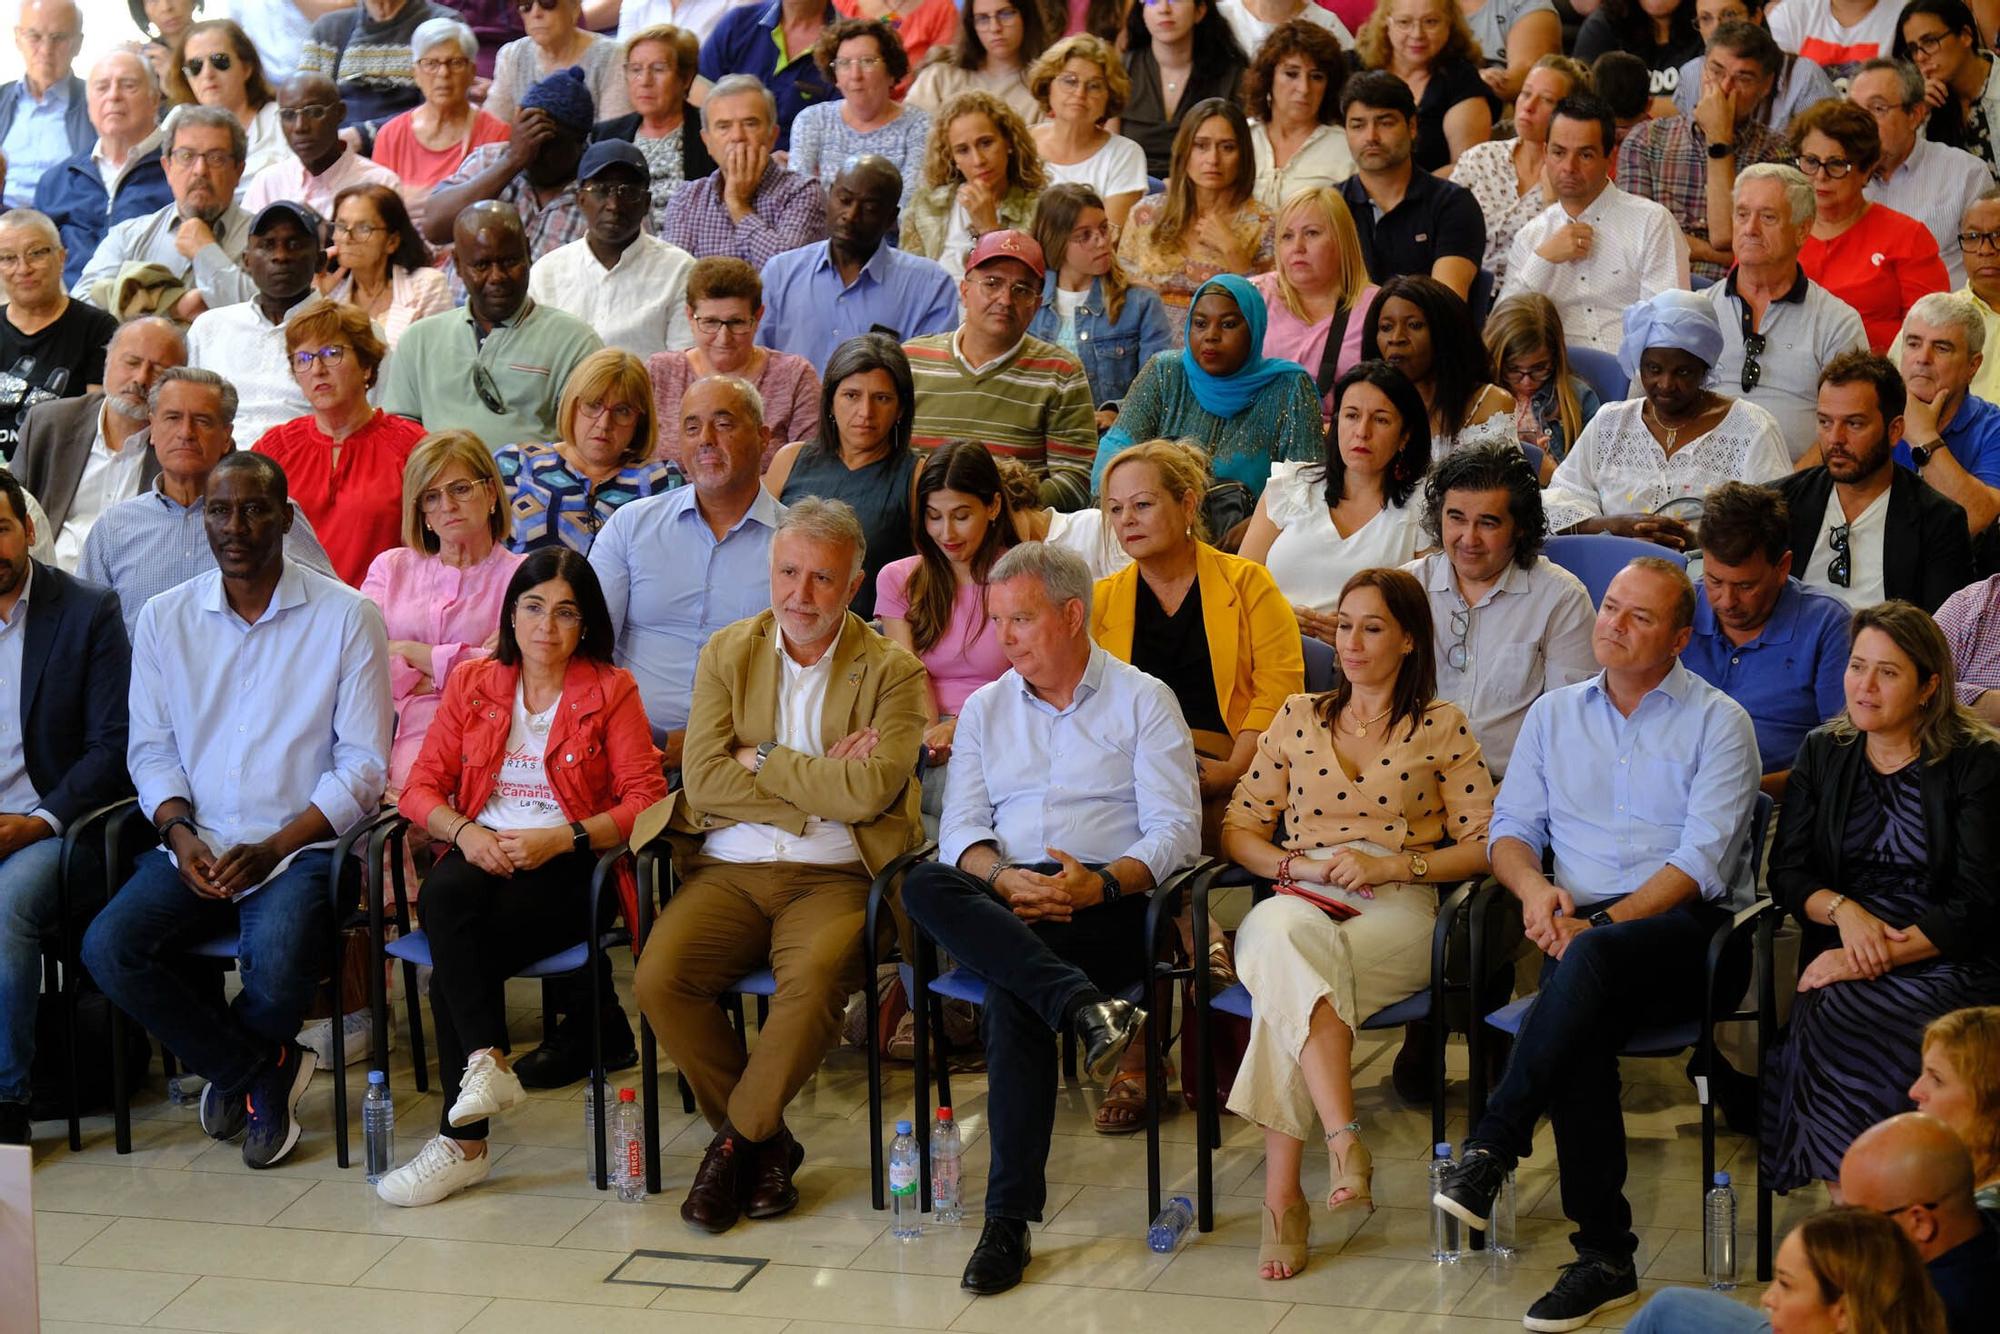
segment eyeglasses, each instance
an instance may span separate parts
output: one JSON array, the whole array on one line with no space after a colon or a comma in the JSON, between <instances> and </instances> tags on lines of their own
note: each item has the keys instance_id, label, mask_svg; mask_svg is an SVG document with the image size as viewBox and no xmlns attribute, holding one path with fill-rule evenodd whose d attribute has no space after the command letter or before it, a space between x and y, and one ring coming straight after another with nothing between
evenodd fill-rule
<instances>
[{"instance_id":1,"label":"eyeglasses","mask_svg":"<svg viewBox=\"0 0 2000 1334\"><path fill-rule=\"evenodd\" d=\"M1448 21L1444 16L1432 14L1418 17L1403 16L1390 18L1387 25L1391 31L1403 34L1421 30L1428 32L1441 32L1447 27Z\"/></svg>"},{"instance_id":2,"label":"eyeglasses","mask_svg":"<svg viewBox=\"0 0 2000 1334\"><path fill-rule=\"evenodd\" d=\"M575 630L581 626L583 619L580 611L571 606L559 606L552 611L539 602L521 601L516 608L516 619L533 621L552 620L562 630Z\"/></svg>"},{"instance_id":3,"label":"eyeglasses","mask_svg":"<svg viewBox=\"0 0 2000 1334\"><path fill-rule=\"evenodd\" d=\"M1883 1216L1892 1218L1901 1213L1917 1209L1923 1209L1934 1212L1938 1209L1940 1201L1933 1201L1929 1202L1914 1202L1891 1209L1881 1210Z\"/></svg>"},{"instance_id":4,"label":"eyeglasses","mask_svg":"<svg viewBox=\"0 0 2000 1334\"><path fill-rule=\"evenodd\" d=\"M1745 356L1741 374L1741 388L1747 393L1755 389L1761 380L1761 366L1758 360L1765 352L1767 344L1766 336L1760 332L1746 335L1744 341Z\"/></svg>"},{"instance_id":5,"label":"eyeglasses","mask_svg":"<svg viewBox=\"0 0 2000 1334\"><path fill-rule=\"evenodd\" d=\"M1105 95L1108 91L1108 83L1102 78L1088 79L1073 73L1063 73L1056 76L1052 81L1054 85L1063 89L1067 92L1074 93L1080 90L1090 95Z\"/></svg>"},{"instance_id":6,"label":"eyeglasses","mask_svg":"<svg viewBox=\"0 0 2000 1334\"><path fill-rule=\"evenodd\" d=\"M186 148L174 148L167 157L175 166L185 169L201 163L211 170L221 170L233 165L241 166L241 160L232 150L216 149L201 151Z\"/></svg>"},{"instance_id":7,"label":"eyeglasses","mask_svg":"<svg viewBox=\"0 0 2000 1334\"><path fill-rule=\"evenodd\" d=\"M365 242L388 230L384 226L368 222L355 223L337 222L333 226L332 231L335 239L351 239Z\"/></svg>"},{"instance_id":8,"label":"eyeglasses","mask_svg":"<svg viewBox=\"0 0 2000 1334\"><path fill-rule=\"evenodd\" d=\"M600 399L580 402L577 406L578 413L594 420L609 412L614 422L621 426L632 424L639 416L639 409L628 403L608 404Z\"/></svg>"},{"instance_id":9,"label":"eyeglasses","mask_svg":"<svg viewBox=\"0 0 2000 1334\"><path fill-rule=\"evenodd\" d=\"M509 409L490 372L484 364L475 362L471 379L476 394L487 409L497 415L507 415Z\"/></svg>"},{"instance_id":10,"label":"eyeglasses","mask_svg":"<svg viewBox=\"0 0 2000 1334\"><path fill-rule=\"evenodd\" d=\"M693 327L704 334L712 337L720 333L726 333L733 338L742 335L753 326L754 320L738 317L722 318L697 316L692 319Z\"/></svg>"},{"instance_id":11,"label":"eyeglasses","mask_svg":"<svg viewBox=\"0 0 2000 1334\"><path fill-rule=\"evenodd\" d=\"M2000 232L1980 232L1968 231L1957 234L1962 251L1970 252L2000 249Z\"/></svg>"},{"instance_id":12,"label":"eyeglasses","mask_svg":"<svg viewBox=\"0 0 2000 1334\"><path fill-rule=\"evenodd\" d=\"M868 73L882 66L885 62L880 56L841 57L831 62L831 70L836 76L845 72Z\"/></svg>"},{"instance_id":13,"label":"eyeglasses","mask_svg":"<svg viewBox=\"0 0 2000 1334\"><path fill-rule=\"evenodd\" d=\"M1855 163L1843 158L1833 158L1823 159L1815 155L1803 154L1796 159L1796 165L1804 174L1811 176L1823 173L1831 180L1844 179L1854 168Z\"/></svg>"},{"instance_id":14,"label":"eyeglasses","mask_svg":"<svg viewBox=\"0 0 2000 1334\"><path fill-rule=\"evenodd\" d=\"M1956 34L1948 32L1930 34L1908 40L1908 46L1927 55L1934 55L1948 38Z\"/></svg>"},{"instance_id":15,"label":"eyeglasses","mask_svg":"<svg viewBox=\"0 0 2000 1334\"><path fill-rule=\"evenodd\" d=\"M1101 241L1114 245L1120 233L1116 224L1106 222L1103 226L1074 228L1070 235L1070 244L1090 245Z\"/></svg>"},{"instance_id":16,"label":"eyeglasses","mask_svg":"<svg viewBox=\"0 0 2000 1334\"><path fill-rule=\"evenodd\" d=\"M218 72L227 72L232 68L233 60L229 53L216 53L204 57L197 56L186 59L181 66L186 77L192 79L199 77L203 71L205 63Z\"/></svg>"},{"instance_id":17,"label":"eyeglasses","mask_svg":"<svg viewBox=\"0 0 2000 1334\"><path fill-rule=\"evenodd\" d=\"M1452 612L1450 620L1451 633L1456 637L1456 642L1448 648L1445 657L1448 665L1455 671L1464 672L1469 661L1468 637L1472 616L1470 607L1461 606Z\"/></svg>"},{"instance_id":18,"label":"eyeglasses","mask_svg":"<svg viewBox=\"0 0 2000 1334\"><path fill-rule=\"evenodd\" d=\"M613 201L623 203L635 203L651 198L647 185L628 183L616 183L592 181L582 186L579 193L597 201Z\"/></svg>"},{"instance_id":19,"label":"eyeglasses","mask_svg":"<svg viewBox=\"0 0 2000 1334\"><path fill-rule=\"evenodd\" d=\"M1025 282L1012 281L996 275L983 275L969 278L970 283L990 299L1005 292L1013 301L1022 302L1041 299L1041 288Z\"/></svg>"},{"instance_id":20,"label":"eyeglasses","mask_svg":"<svg viewBox=\"0 0 2000 1334\"><path fill-rule=\"evenodd\" d=\"M81 34L77 31L56 31L50 32L29 28L16 28L17 36L31 47L38 48L46 46L65 46L79 41Z\"/></svg>"},{"instance_id":21,"label":"eyeglasses","mask_svg":"<svg viewBox=\"0 0 2000 1334\"><path fill-rule=\"evenodd\" d=\"M24 253L0 252L0 270L9 270L25 265L38 267L55 255L54 247L42 245L30 249Z\"/></svg>"},{"instance_id":22,"label":"eyeglasses","mask_svg":"<svg viewBox=\"0 0 2000 1334\"><path fill-rule=\"evenodd\" d=\"M334 108L331 104L308 104L295 108L281 108L277 116L282 125L292 125L304 123L315 124L333 114Z\"/></svg>"},{"instance_id":23,"label":"eyeglasses","mask_svg":"<svg viewBox=\"0 0 2000 1334\"><path fill-rule=\"evenodd\" d=\"M1851 587L1852 568L1849 539L1849 524L1840 524L1829 532L1829 545L1833 554L1828 569L1828 579L1834 585L1841 588Z\"/></svg>"},{"instance_id":24,"label":"eyeglasses","mask_svg":"<svg viewBox=\"0 0 2000 1334\"><path fill-rule=\"evenodd\" d=\"M415 61L415 68L423 73L432 74L443 72L457 73L470 67L474 62L463 57L439 58L427 58Z\"/></svg>"},{"instance_id":25,"label":"eyeglasses","mask_svg":"<svg viewBox=\"0 0 2000 1334\"><path fill-rule=\"evenodd\" d=\"M1912 110L1919 103L1891 103L1878 100L1861 105L1871 116L1878 119L1893 112Z\"/></svg>"},{"instance_id":26,"label":"eyeglasses","mask_svg":"<svg viewBox=\"0 0 2000 1334\"><path fill-rule=\"evenodd\" d=\"M1553 374L1553 362L1544 362L1530 365L1510 364L1503 366L1502 375L1509 383L1518 383L1526 385L1538 384Z\"/></svg>"},{"instance_id":27,"label":"eyeglasses","mask_svg":"<svg viewBox=\"0 0 2000 1334\"><path fill-rule=\"evenodd\" d=\"M624 73L628 78L635 79L645 77L664 78L675 71L676 67L666 62L629 63L624 66Z\"/></svg>"},{"instance_id":28,"label":"eyeglasses","mask_svg":"<svg viewBox=\"0 0 2000 1334\"><path fill-rule=\"evenodd\" d=\"M420 493L419 504L422 511L433 512L442 508L448 498L454 507L466 503L480 487L487 485L486 479L456 481L442 488L433 488Z\"/></svg>"},{"instance_id":29,"label":"eyeglasses","mask_svg":"<svg viewBox=\"0 0 2000 1334\"><path fill-rule=\"evenodd\" d=\"M988 14L975 14L973 21L974 30L990 30L1018 24L1023 20L1018 9L1004 8Z\"/></svg>"},{"instance_id":30,"label":"eyeglasses","mask_svg":"<svg viewBox=\"0 0 2000 1334\"><path fill-rule=\"evenodd\" d=\"M296 373L304 373L309 371L316 360L330 369L339 365L346 359L350 349L344 345L329 345L316 350L308 349L299 349L291 354L291 362Z\"/></svg>"}]
</instances>

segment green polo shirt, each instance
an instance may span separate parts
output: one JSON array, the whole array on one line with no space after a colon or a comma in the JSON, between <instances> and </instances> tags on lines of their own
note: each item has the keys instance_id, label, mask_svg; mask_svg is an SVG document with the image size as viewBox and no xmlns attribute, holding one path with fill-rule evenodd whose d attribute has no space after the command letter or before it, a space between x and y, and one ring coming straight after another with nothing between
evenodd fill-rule
<instances>
[{"instance_id":1,"label":"green polo shirt","mask_svg":"<svg viewBox=\"0 0 2000 1334\"><path fill-rule=\"evenodd\" d=\"M565 312L526 300L513 319L495 326L481 344L468 306L420 319L409 326L388 359L381 405L388 412L417 420L430 432L452 429L470 430L495 452L512 443L557 440L557 409L565 383L577 364L604 345L592 328ZM496 413L478 392L482 369L492 393L505 410Z\"/></svg>"}]
</instances>

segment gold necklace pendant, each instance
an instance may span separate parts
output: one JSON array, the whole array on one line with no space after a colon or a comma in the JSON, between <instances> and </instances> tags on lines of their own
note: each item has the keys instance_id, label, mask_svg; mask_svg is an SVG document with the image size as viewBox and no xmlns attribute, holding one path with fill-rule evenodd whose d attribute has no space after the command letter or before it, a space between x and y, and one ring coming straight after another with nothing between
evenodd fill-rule
<instances>
[{"instance_id":1,"label":"gold necklace pendant","mask_svg":"<svg viewBox=\"0 0 2000 1334\"><path fill-rule=\"evenodd\" d=\"M1357 724L1352 724L1356 736L1366 736L1368 728L1375 723L1387 718L1393 710L1393 704L1390 709L1386 710L1372 718L1363 720Z\"/></svg>"}]
</instances>

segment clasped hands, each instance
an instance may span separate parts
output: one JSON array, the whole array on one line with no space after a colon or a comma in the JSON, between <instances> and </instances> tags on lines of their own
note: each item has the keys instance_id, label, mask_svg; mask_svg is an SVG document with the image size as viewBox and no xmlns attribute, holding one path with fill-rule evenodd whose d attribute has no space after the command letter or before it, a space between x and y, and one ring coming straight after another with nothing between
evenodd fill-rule
<instances>
[{"instance_id":1,"label":"clasped hands","mask_svg":"<svg viewBox=\"0 0 2000 1334\"><path fill-rule=\"evenodd\" d=\"M1541 884L1522 893L1523 922L1527 938L1546 954L1560 961L1574 937L1590 927L1589 921L1579 918L1571 893L1543 878Z\"/></svg>"},{"instance_id":2,"label":"clasped hands","mask_svg":"<svg viewBox=\"0 0 2000 1334\"><path fill-rule=\"evenodd\" d=\"M268 878L282 858L272 840L233 845L218 856L185 824L173 827L169 840L183 884L200 897L217 900L230 899L259 885Z\"/></svg>"},{"instance_id":3,"label":"clasped hands","mask_svg":"<svg viewBox=\"0 0 2000 1334\"><path fill-rule=\"evenodd\" d=\"M993 882L994 889L1017 917L1025 921L1070 921L1077 910L1095 906L1103 901L1104 889L1101 877L1064 851L1051 847L1045 849L1051 859L1058 863L1058 871L1051 873L1037 872L1022 866L1010 867L1000 872Z\"/></svg>"},{"instance_id":4,"label":"clasped hands","mask_svg":"<svg viewBox=\"0 0 2000 1334\"><path fill-rule=\"evenodd\" d=\"M1841 948L1824 950L1801 970L1797 991L1801 993L1848 981L1874 979L1890 971L1896 966L1891 954L1891 942L1901 943L1910 939L1908 930L1890 926L1853 900L1849 899L1839 904L1833 924L1841 935Z\"/></svg>"}]
</instances>

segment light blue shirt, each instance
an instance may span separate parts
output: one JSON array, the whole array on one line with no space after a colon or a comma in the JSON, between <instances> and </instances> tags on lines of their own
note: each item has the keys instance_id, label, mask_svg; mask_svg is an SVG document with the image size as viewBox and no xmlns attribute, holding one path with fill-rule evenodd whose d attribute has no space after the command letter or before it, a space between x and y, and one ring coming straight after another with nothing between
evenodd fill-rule
<instances>
[{"instance_id":1,"label":"light blue shirt","mask_svg":"<svg viewBox=\"0 0 2000 1334\"><path fill-rule=\"evenodd\" d=\"M197 251L191 259L181 255L175 241L182 220L177 203L171 201L157 212L117 223L107 232L70 291L77 300L89 300L91 288L101 279L114 279L126 263L157 264L200 292L211 309L250 300L258 295L255 285L239 261L248 239L251 218L233 204L210 225L216 240Z\"/></svg>"},{"instance_id":2,"label":"light blue shirt","mask_svg":"<svg viewBox=\"0 0 2000 1334\"><path fill-rule=\"evenodd\" d=\"M379 806L385 787L393 719L385 625L375 604L337 580L287 561L269 604L255 624L247 624L227 604L220 570L209 572L153 599L140 614L133 650L128 761L141 809L150 816L172 797L190 801L198 832L213 852L270 837L313 805L339 834Z\"/></svg>"},{"instance_id":3,"label":"light blue shirt","mask_svg":"<svg viewBox=\"0 0 2000 1334\"><path fill-rule=\"evenodd\" d=\"M22 663L34 568L32 560L28 565L15 606L9 615L0 619L0 812L32 815L43 819L58 837L63 833L64 823L41 806L41 795L28 774L20 713Z\"/></svg>"},{"instance_id":4,"label":"light blue shirt","mask_svg":"<svg viewBox=\"0 0 2000 1334\"><path fill-rule=\"evenodd\" d=\"M770 546L785 507L760 487L752 505L719 541L699 511L695 486L630 501L617 510L595 539L588 557L600 580L616 636L615 662L634 676L656 741L686 726L699 651L715 632L770 606Z\"/></svg>"},{"instance_id":5,"label":"light blue shirt","mask_svg":"<svg viewBox=\"0 0 2000 1334\"><path fill-rule=\"evenodd\" d=\"M0 149L6 156L5 206L10 209L32 207L37 186L43 175L75 154L68 122L71 88L67 78L58 79L39 101L30 90L25 77L13 84L17 107Z\"/></svg>"},{"instance_id":6,"label":"light blue shirt","mask_svg":"<svg viewBox=\"0 0 2000 1334\"><path fill-rule=\"evenodd\" d=\"M1162 682L1095 647L1069 707L1058 711L1013 670L973 692L960 711L952 745L939 838L939 861L955 866L969 847L991 841L1007 863L1049 862L1048 848L1057 848L1091 866L1131 856L1147 865L1157 885L1194 860L1200 850L1201 806L1193 742L1175 697Z\"/></svg>"},{"instance_id":7,"label":"light blue shirt","mask_svg":"<svg viewBox=\"0 0 2000 1334\"><path fill-rule=\"evenodd\" d=\"M117 591L128 635L134 634L142 608L156 596L217 567L205 530L201 500L185 508L165 494L157 478L151 489L105 509L86 538L78 569L79 577ZM286 558L333 577L332 566L303 512L293 500L293 525L285 540Z\"/></svg>"},{"instance_id":8,"label":"light blue shirt","mask_svg":"<svg viewBox=\"0 0 2000 1334\"><path fill-rule=\"evenodd\" d=\"M1556 883L1569 891L1582 909L1632 893L1663 865L1672 865L1694 880L1704 901L1748 903L1756 864L1745 853L1761 771L1754 726L1742 707L1677 662L1628 718L1619 712L1604 689L1603 674L1542 695L1529 709L1496 802L1487 845L1512 837L1539 856L1553 846Z\"/></svg>"},{"instance_id":9,"label":"light blue shirt","mask_svg":"<svg viewBox=\"0 0 2000 1334\"><path fill-rule=\"evenodd\" d=\"M830 256L829 242L822 241L778 254L762 270L766 314L756 335L759 345L804 356L822 373L833 352L846 340L868 332L878 323L894 331L900 343L925 334L950 332L959 325L960 300L952 276L937 261L897 249L885 239L851 284L845 284Z\"/></svg>"}]
</instances>

